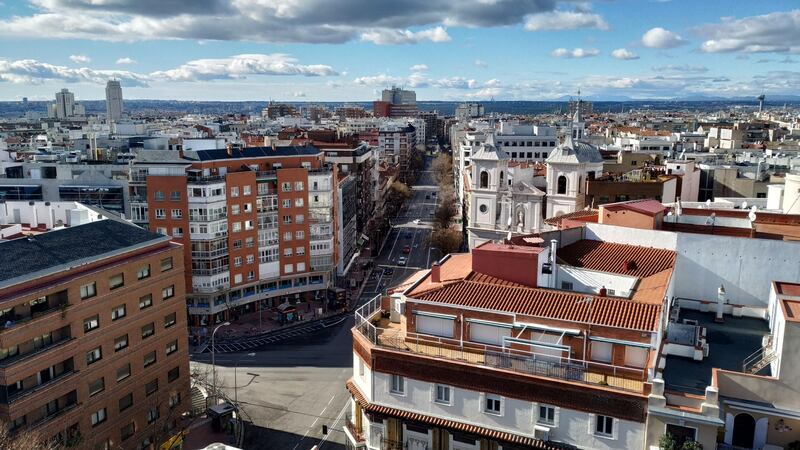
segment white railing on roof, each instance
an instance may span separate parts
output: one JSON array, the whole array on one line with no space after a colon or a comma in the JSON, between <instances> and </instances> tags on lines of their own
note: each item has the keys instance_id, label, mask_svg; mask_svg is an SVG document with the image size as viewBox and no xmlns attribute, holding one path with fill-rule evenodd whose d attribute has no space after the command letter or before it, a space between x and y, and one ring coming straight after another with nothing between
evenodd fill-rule
<instances>
[{"instance_id":1,"label":"white railing on roof","mask_svg":"<svg viewBox=\"0 0 800 450\"><path fill-rule=\"evenodd\" d=\"M355 326L357 330L374 344L377 344L377 328L370 322L370 318L374 315L376 311L380 310L381 294L377 294L377 295L360 307L355 312Z\"/></svg>"}]
</instances>

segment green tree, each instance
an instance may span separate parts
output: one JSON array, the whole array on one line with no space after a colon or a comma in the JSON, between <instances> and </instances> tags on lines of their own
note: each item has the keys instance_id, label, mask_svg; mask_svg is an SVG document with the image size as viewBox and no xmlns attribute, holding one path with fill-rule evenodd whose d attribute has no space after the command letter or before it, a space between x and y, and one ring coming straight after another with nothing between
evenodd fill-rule
<instances>
[{"instance_id":1,"label":"green tree","mask_svg":"<svg viewBox=\"0 0 800 450\"><path fill-rule=\"evenodd\" d=\"M433 176L436 182L441 185L445 181L449 180L452 186L452 157L446 153L440 153L434 160L431 165L431 169L433 173Z\"/></svg>"}]
</instances>

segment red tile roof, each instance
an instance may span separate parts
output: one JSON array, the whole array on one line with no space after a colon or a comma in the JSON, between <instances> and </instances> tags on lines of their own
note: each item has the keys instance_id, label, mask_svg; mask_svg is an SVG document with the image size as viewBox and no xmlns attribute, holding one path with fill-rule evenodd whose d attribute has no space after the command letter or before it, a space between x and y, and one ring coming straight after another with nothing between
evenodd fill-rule
<instances>
[{"instance_id":1,"label":"red tile roof","mask_svg":"<svg viewBox=\"0 0 800 450\"><path fill-rule=\"evenodd\" d=\"M465 433L478 435L490 439L525 446L531 449L553 450L566 448L556 443L548 442L493 429L426 415L381 405L370 404L352 381L348 379L346 387L353 397L366 412L394 417L409 421L424 423L431 426L440 427Z\"/></svg>"},{"instance_id":2,"label":"red tile roof","mask_svg":"<svg viewBox=\"0 0 800 450\"><path fill-rule=\"evenodd\" d=\"M644 278L674 267L675 259L675 252L670 250L590 240L582 240L559 249L557 253L558 258L572 266L636 277Z\"/></svg>"},{"instance_id":3,"label":"red tile roof","mask_svg":"<svg viewBox=\"0 0 800 450\"><path fill-rule=\"evenodd\" d=\"M482 309L515 313L535 317L646 331L653 331L657 329L661 311L661 304L638 302L616 297L600 297L565 291L504 285L468 280L464 280L412 296L415 299ZM588 297L592 297L591 308L589 302L583 301Z\"/></svg>"},{"instance_id":4,"label":"red tile roof","mask_svg":"<svg viewBox=\"0 0 800 450\"><path fill-rule=\"evenodd\" d=\"M598 222L598 209L591 209L589 210L581 210L563 214L558 216L551 217L544 220L546 224L557 227L561 227L563 221L568 220L575 220L589 222Z\"/></svg>"},{"instance_id":5,"label":"red tile roof","mask_svg":"<svg viewBox=\"0 0 800 450\"><path fill-rule=\"evenodd\" d=\"M658 201L653 199L643 199L641 200L635 200L602 205L602 208L613 211L618 210L630 210L653 216L657 214L665 212L670 209Z\"/></svg>"}]
</instances>

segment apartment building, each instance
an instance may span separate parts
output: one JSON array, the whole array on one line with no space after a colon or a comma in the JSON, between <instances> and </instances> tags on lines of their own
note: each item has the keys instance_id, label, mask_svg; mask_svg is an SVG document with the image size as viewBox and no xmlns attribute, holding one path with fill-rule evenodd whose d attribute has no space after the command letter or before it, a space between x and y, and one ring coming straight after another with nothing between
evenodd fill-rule
<instances>
[{"instance_id":1,"label":"apartment building","mask_svg":"<svg viewBox=\"0 0 800 450\"><path fill-rule=\"evenodd\" d=\"M337 256L335 205L337 201L337 171L335 165L325 164L322 150L310 145L304 145L174 152L166 151L139 151L131 172L131 198L139 201L132 206L134 221L184 244L184 259L188 292L189 324L202 334L206 326L233 319L239 315L277 306L282 303L321 295L331 282Z\"/></svg>"},{"instance_id":2,"label":"apartment building","mask_svg":"<svg viewBox=\"0 0 800 450\"><path fill-rule=\"evenodd\" d=\"M416 146L417 140L416 128L411 124L401 125L393 123L382 125L378 133L378 153L380 158L380 162L392 165L399 165L400 172L404 173L408 167L410 152L414 150Z\"/></svg>"},{"instance_id":3,"label":"apartment building","mask_svg":"<svg viewBox=\"0 0 800 450\"><path fill-rule=\"evenodd\" d=\"M189 373L182 248L168 238L127 223L103 218L103 211L75 203L7 202L0 209L2 237L0 241L0 377L0 420L15 430L31 428L64 444L94 449L141 449L159 445L175 433L183 414L189 410Z\"/></svg>"},{"instance_id":4,"label":"apartment building","mask_svg":"<svg viewBox=\"0 0 800 450\"><path fill-rule=\"evenodd\" d=\"M543 233L540 238L521 237L512 243L485 242L467 254L450 255L391 289L389 298L377 298L357 311L353 337L353 377L346 385L353 398L346 428L350 448L389 449L548 449L565 448L624 449L645 448L647 406L655 360L664 327L665 303L671 292L675 252L583 238L579 229L564 233Z\"/></svg>"}]
</instances>

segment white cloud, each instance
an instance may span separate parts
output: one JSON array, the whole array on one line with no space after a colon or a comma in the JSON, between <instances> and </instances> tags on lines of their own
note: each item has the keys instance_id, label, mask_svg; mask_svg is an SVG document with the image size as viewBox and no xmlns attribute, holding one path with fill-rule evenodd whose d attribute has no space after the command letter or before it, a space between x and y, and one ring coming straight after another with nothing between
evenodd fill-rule
<instances>
[{"instance_id":1,"label":"white cloud","mask_svg":"<svg viewBox=\"0 0 800 450\"><path fill-rule=\"evenodd\" d=\"M292 94L294 98L302 98L306 97L306 93L301 91L297 91Z\"/></svg>"},{"instance_id":2,"label":"white cloud","mask_svg":"<svg viewBox=\"0 0 800 450\"><path fill-rule=\"evenodd\" d=\"M662 49L678 47L687 43L687 41L677 34L673 32L660 27L655 27L644 33L641 39L642 44L646 47L653 48L660 48Z\"/></svg>"},{"instance_id":3,"label":"white cloud","mask_svg":"<svg viewBox=\"0 0 800 450\"><path fill-rule=\"evenodd\" d=\"M387 75L388 74L378 74L380 75L368 76L364 76L354 79L354 83L358 85L371 86L379 86L400 85L405 84L406 80L405 78Z\"/></svg>"},{"instance_id":4,"label":"white cloud","mask_svg":"<svg viewBox=\"0 0 800 450\"><path fill-rule=\"evenodd\" d=\"M729 52L758 53L756 52L800 53L800 9L784 12L776 12L764 15L746 17L738 20L724 18L719 24L710 24L697 27L696 31L709 38L701 44L700 50L707 53Z\"/></svg>"},{"instance_id":5,"label":"white cloud","mask_svg":"<svg viewBox=\"0 0 800 450\"><path fill-rule=\"evenodd\" d=\"M577 59L591 57L599 55L600 51L596 49L588 48L589 49L579 48L570 49L562 48L557 48L550 53L552 57L561 58L573 58Z\"/></svg>"},{"instance_id":6,"label":"white cloud","mask_svg":"<svg viewBox=\"0 0 800 450\"><path fill-rule=\"evenodd\" d=\"M474 61L474 65L481 68L486 68L490 65L487 62L479 59L477 59Z\"/></svg>"},{"instance_id":7,"label":"white cloud","mask_svg":"<svg viewBox=\"0 0 800 450\"><path fill-rule=\"evenodd\" d=\"M700 65L690 65L686 64L680 65L671 65L658 66L652 67L652 70L659 72L671 72L694 73L703 73L708 72L709 69L707 67Z\"/></svg>"},{"instance_id":8,"label":"white cloud","mask_svg":"<svg viewBox=\"0 0 800 450\"><path fill-rule=\"evenodd\" d=\"M474 79L467 79L463 77L454 76L456 77L443 78L436 81L433 84L437 87L448 89L475 89L481 86L478 81Z\"/></svg>"},{"instance_id":9,"label":"white cloud","mask_svg":"<svg viewBox=\"0 0 800 450\"><path fill-rule=\"evenodd\" d=\"M137 62L133 59L128 57L123 57L118 59L117 58L116 64L119 65L127 65L134 64Z\"/></svg>"},{"instance_id":10,"label":"white cloud","mask_svg":"<svg viewBox=\"0 0 800 450\"><path fill-rule=\"evenodd\" d=\"M361 40L371 42L378 45L388 45L415 44L423 42L434 42L438 43L451 41L451 38L443 27L439 26L434 28L414 32L409 30L389 29L375 29L362 33Z\"/></svg>"},{"instance_id":11,"label":"white cloud","mask_svg":"<svg viewBox=\"0 0 800 450\"><path fill-rule=\"evenodd\" d=\"M66 82L85 82L103 84L111 78L119 79L127 86L146 86L149 78L145 75L137 74L132 72L116 70L97 70L86 68L72 68L44 63L33 59L19 60L10 60L0 59L0 80L17 84L38 84L50 80L56 80Z\"/></svg>"},{"instance_id":12,"label":"white cloud","mask_svg":"<svg viewBox=\"0 0 800 450\"><path fill-rule=\"evenodd\" d=\"M429 67L427 65L423 64L418 64L411 66L409 70L412 72L423 72L428 71Z\"/></svg>"},{"instance_id":13,"label":"white cloud","mask_svg":"<svg viewBox=\"0 0 800 450\"><path fill-rule=\"evenodd\" d=\"M525 30L530 31L551 31L570 30L582 28L593 28L601 30L608 30L609 26L602 17L598 14L580 11L551 11L529 16L524 25Z\"/></svg>"},{"instance_id":14,"label":"white cloud","mask_svg":"<svg viewBox=\"0 0 800 450\"><path fill-rule=\"evenodd\" d=\"M77 54L69 55L69 59L75 63L81 64L85 64L91 62L91 58L89 56Z\"/></svg>"},{"instance_id":15,"label":"white cloud","mask_svg":"<svg viewBox=\"0 0 800 450\"><path fill-rule=\"evenodd\" d=\"M326 65L299 65L296 59L286 54L274 53L276 54L247 54L237 55L226 58L193 60L182 65L177 68L165 71L158 71L151 74L152 78L174 81L201 81L225 79L239 79L244 78L248 75L280 75L327 76L338 75L334 69Z\"/></svg>"},{"instance_id":16,"label":"white cloud","mask_svg":"<svg viewBox=\"0 0 800 450\"><path fill-rule=\"evenodd\" d=\"M613 50L611 54L613 58L624 60L632 60L639 59L639 56L627 49L623 48L620 48Z\"/></svg>"}]
</instances>

